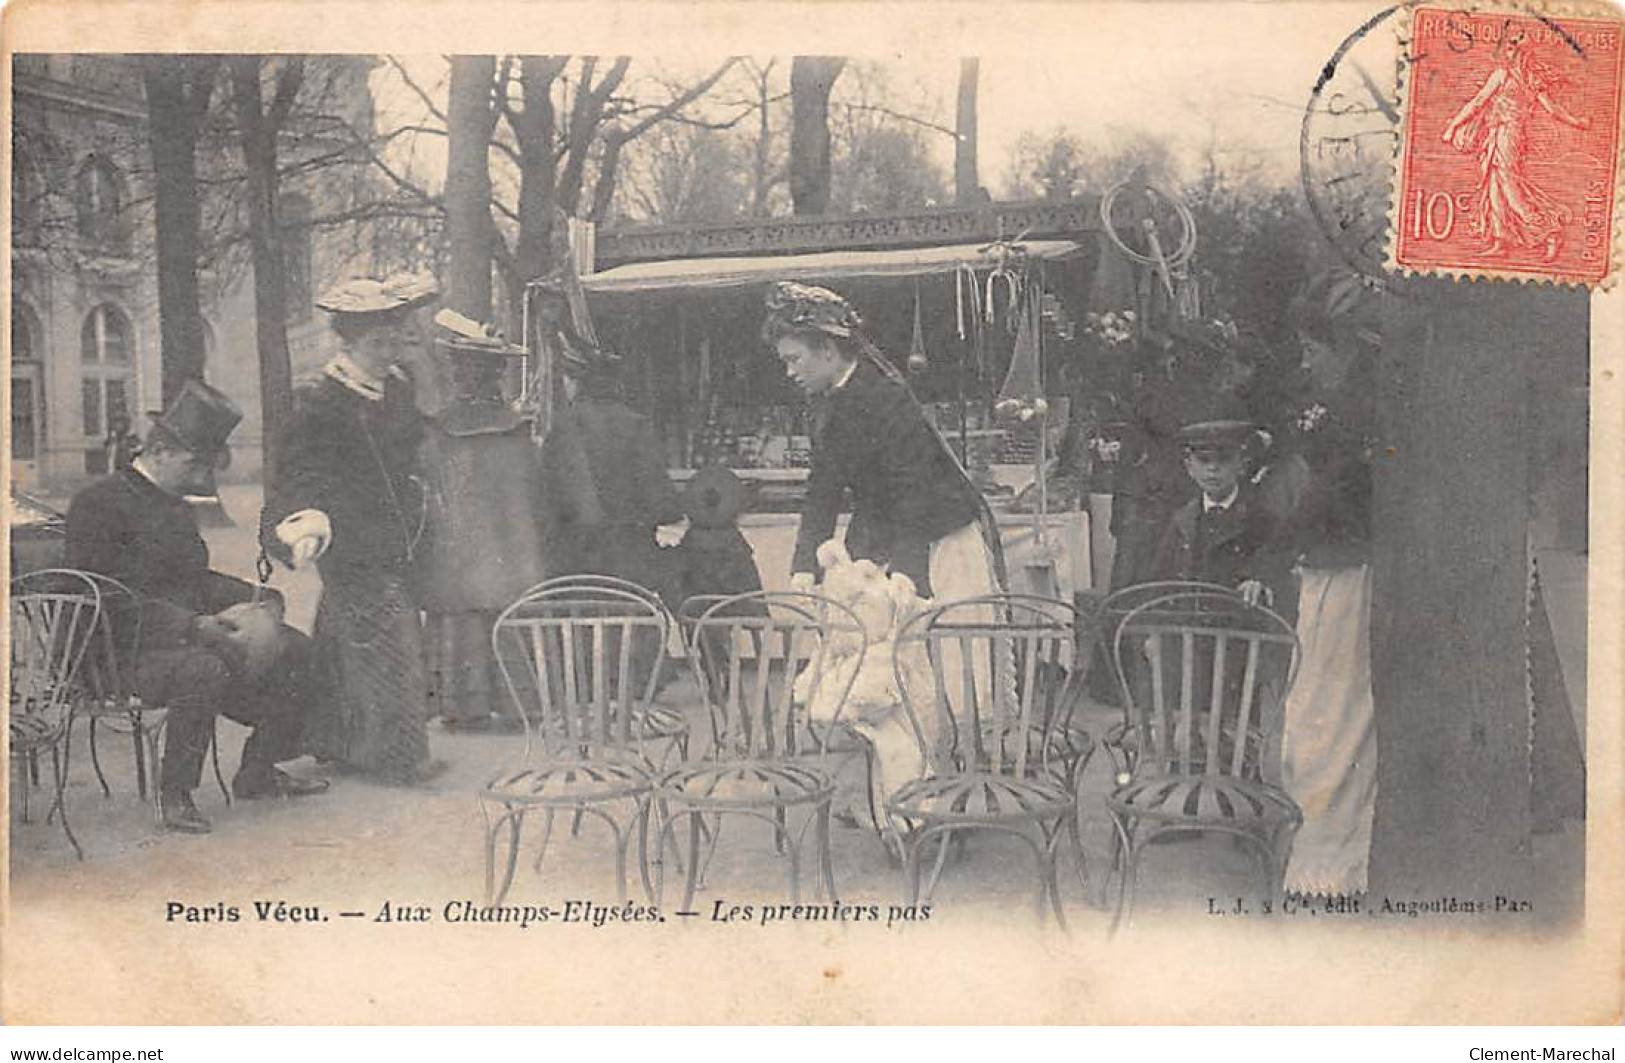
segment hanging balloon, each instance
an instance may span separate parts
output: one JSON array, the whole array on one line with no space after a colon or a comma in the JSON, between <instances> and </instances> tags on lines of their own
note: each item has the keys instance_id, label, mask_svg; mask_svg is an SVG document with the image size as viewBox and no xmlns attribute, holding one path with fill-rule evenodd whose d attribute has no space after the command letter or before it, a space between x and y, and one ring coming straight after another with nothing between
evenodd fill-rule
<instances>
[{"instance_id":1,"label":"hanging balloon","mask_svg":"<svg viewBox=\"0 0 1625 1063\"><path fill-rule=\"evenodd\" d=\"M921 303L918 282L916 282L914 295L913 328L910 351L907 361L907 367L911 373L920 373L929 368L929 360L926 353L923 335Z\"/></svg>"}]
</instances>

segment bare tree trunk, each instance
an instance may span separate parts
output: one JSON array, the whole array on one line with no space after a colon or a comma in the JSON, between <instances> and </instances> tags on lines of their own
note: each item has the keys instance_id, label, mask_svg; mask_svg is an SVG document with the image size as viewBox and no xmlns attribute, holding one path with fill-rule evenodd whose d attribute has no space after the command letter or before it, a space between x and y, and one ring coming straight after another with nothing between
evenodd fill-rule
<instances>
[{"instance_id":1,"label":"bare tree trunk","mask_svg":"<svg viewBox=\"0 0 1625 1063\"><path fill-rule=\"evenodd\" d=\"M961 204L975 203L981 199L978 172L977 96L978 92L979 60L974 57L961 58L956 115L955 189L956 201Z\"/></svg>"},{"instance_id":2,"label":"bare tree trunk","mask_svg":"<svg viewBox=\"0 0 1625 1063\"><path fill-rule=\"evenodd\" d=\"M753 157L751 214L755 217L766 217L769 213L768 200L772 185L770 166L770 97L769 78L776 61L769 61L765 67L754 68L757 86L758 118L758 130Z\"/></svg>"},{"instance_id":3,"label":"bare tree trunk","mask_svg":"<svg viewBox=\"0 0 1625 1063\"><path fill-rule=\"evenodd\" d=\"M451 62L448 116L448 159L445 195L450 261L446 287L446 302L451 308L478 321L488 321L492 307L492 256L491 185L488 155L495 119L492 101L496 64L493 56L453 56Z\"/></svg>"},{"instance_id":4,"label":"bare tree trunk","mask_svg":"<svg viewBox=\"0 0 1625 1063\"><path fill-rule=\"evenodd\" d=\"M792 62L791 76L792 118L789 177L793 211L797 215L823 214L828 210L830 194L830 137L828 123L828 107L831 90L846 61L844 57L812 56L795 56Z\"/></svg>"},{"instance_id":5,"label":"bare tree trunk","mask_svg":"<svg viewBox=\"0 0 1625 1063\"><path fill-rule=\"evenodd\" d=\"M1587 349L1586 296L1502 290L1419 281L1385 308L1382 389L1378 395L1379 456L1376 462L1371 650L1376 719L1378 780L1369 887L1373 898L1528 897L1537 870L1531 860L1531 731L1527 687L1528 425L1525 366L1547 364L1546 351ZM1488 350L1521 351L1525 358L1485 357Z\"/></svg>"},{"instance_id":6,"label":"bare tree trunk","mask_svg":"<svg viewBox=\"0 0 1625 1063\"><path fill-rule=\"evenodd\" d=\"M167 407L186 379L204 379L206 367L198 274L200 215L195 155L198 127L212 95L216 69L214 57L147 56L142 65L149 118L148 133L155 178L155 228L161 352L161 402Z\"/></svg>"},{"instance_id":7,"label":"bare tree trunk","mask_svg":"<svg viewBox=\"0 0 1625 1063\"><path fill-rule=\"evenodd\" d=\"M255 314L263 440L263 478L269 483L276 476L281 430L292 409L292 372L286 325L287 311L283 250L278 218L278 136L305 77L303 57L286 58L278 68L273 97L268 108L263 99L262 76L269 57L242 54L229 59L233 105L246 168L254 278Z\"/></svg>"}]
</instances>

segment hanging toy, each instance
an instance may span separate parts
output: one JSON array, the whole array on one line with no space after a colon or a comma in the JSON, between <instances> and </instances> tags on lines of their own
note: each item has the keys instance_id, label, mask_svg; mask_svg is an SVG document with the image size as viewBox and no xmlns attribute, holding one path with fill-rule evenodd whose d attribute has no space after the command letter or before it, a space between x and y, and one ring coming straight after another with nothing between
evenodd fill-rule
<instances>
[{"instance_id":1,"label":"hanging toy","mask_svg":"<svg viewBox=\"0 0 1625 1063\"><path fill-rule=\"evenodd\" d=\"M1036 418L1041 421L1048 414L1048 404L1043 393L1039 363L1040 301L1030 297L1017 315L1018 328L1009 368L994 409L999 416L1023 423L1030 423Z\"/></svg>"},{"instance_id":2,"label":"hanging toy","mask_svg":"<svg viewBox=\"0 0 1625 1063\"><path fill-rule=\"evenodd\" d=\"M929 360L926 353L923 334L921 303L918 281L915 283L913 321L913 330L909 355L907 361L907 369L913 373L921 373L929 368Z\"/></svg>"}]
</instances>

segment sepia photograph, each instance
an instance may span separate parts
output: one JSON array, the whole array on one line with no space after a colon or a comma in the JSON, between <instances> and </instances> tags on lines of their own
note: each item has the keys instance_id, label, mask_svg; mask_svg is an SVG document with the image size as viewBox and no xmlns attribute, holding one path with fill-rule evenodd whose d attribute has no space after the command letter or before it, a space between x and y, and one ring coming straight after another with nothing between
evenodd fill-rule
<instances>
[{"instance_id":1,"label":"sepia photograph","mask_svg":"<svg viewBox=\"0 0 1625 1063\"><path fill-rule=\"evenodd\" d=\"M89 4L9 7L8 805L1 1016L16 1025L705 1023L1616 1024L1622 1015L1618 468L1625 303L1618 291L1624 14L1614 5L1460 0L1025 4Z\"/></svg>"}]
</instances>

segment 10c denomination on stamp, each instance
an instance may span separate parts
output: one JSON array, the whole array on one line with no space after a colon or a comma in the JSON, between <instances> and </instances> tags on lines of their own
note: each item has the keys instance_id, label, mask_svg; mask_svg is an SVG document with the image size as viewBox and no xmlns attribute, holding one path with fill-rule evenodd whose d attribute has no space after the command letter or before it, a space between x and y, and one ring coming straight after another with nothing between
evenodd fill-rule
<instances>
[{"instance_id":1,"label":"10c denomination on stamp","mask_svg":"<svg viewBox=\"0 0 1625 1063\"><path fill-rule=\"evenodd\" d=\"M1404 43L1401 137L1391 216L1391 267L1405 272L1542 280L1594 286L1606 280L1614 264L1615 213L1618 205L1623 24L1619 19L1570 17L1518 11L1421 6L1414 9Z\"/></svg>"}]
</instances>

